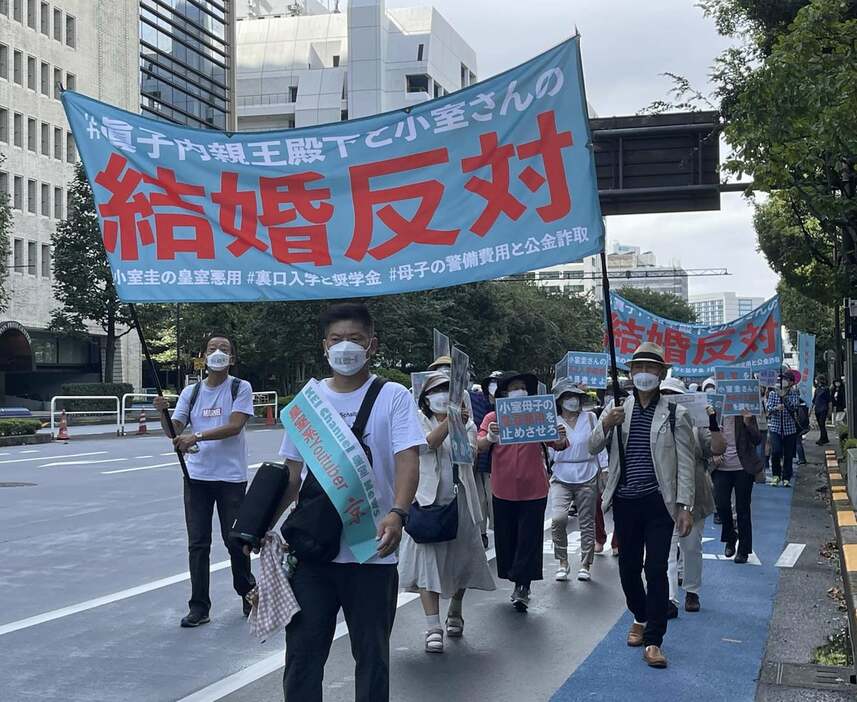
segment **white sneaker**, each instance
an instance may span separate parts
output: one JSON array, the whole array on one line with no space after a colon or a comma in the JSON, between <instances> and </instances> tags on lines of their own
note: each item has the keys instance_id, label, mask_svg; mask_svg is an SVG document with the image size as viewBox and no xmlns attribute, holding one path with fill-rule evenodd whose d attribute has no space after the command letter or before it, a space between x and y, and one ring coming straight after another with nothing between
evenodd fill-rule
<instances>
[{"instance_id":1,"label":"white sneaker","mask_svg":"<svg viewBox=\"0 0 857 702\"><path fill-rule=\"evenodd\" d=\"M569 580L570 567L566 565L567 566L560 565L556 572L555 580L563 582Z\"/></svg>"},{"instance_id":2,"label":"white sneaker","mask_svg":"<svg viewBox=\"0 0 857 702\"><path fill-rule=\"evenodd\" d=\"M587 582L591 580L591 576L590 571L588 567L583 566L579 570L577 576L578 581Z\"/></svg>"}]
</instances>

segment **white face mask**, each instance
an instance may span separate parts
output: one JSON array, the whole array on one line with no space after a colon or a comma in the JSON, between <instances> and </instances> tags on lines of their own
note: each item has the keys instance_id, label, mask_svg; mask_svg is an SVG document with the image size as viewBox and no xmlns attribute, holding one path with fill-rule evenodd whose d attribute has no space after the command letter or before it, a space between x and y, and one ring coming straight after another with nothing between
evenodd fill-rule
<instances>
[{"instance_id":1,"label":"white face mask","mask_svg":"<svg viewBox=\"0 0 857 702\"><path fill-rule=\"evenodd\" d=\"M497 383L495 382L491 382L488 386L488 392L491 397L495 396L497 389Z\"/></svg>"},{"instance_id":2,"label":"white face mask","mask_svg":"<svg viewBox=\"0 0 857 702\"><path fill-rule=\"evenodd\" d=\"M512 390L507 392L507 397L511 398L515 398L524 397L528 396L528 392L524 389L518 390Z\"/></svg>"},{"instance_id":3,"label":"white face mask","mask_svg":"<svg viewBox=\"0 0 857 702\"><path fill-rule=\"evenodd\" d=\"M562 402L562 408L569 412L578 412L580 409L580 399L576 397L572 397L567 399Z\"/></svg>"},{"instance_id":4,"label":"white face mask","mask_svg":"<svg viewBox=\"0 0 857 702\"><path fill-rule=\"evenodd\" d=\"M441 392L428 395L429 406L433 413L440 414L446 414L448 410L449 400L449 392Z\"/></svg>"},{"instance_id":5,"label":"white face mask","mask_svg":"<svg viewBox=\"0 0 857 702\"><path fill-rule=\"evenodd\" d=\"M368 358L366 349L359 344L346 340L329 347L326 354L329 364L334 371L342 375L349 376L355 375L366 365Z\"/></svg>"},{"instance_id":6,"label":"white face mask","mask_svg":"<svg viewBox=\"0 0 857 702\"><path fill-rule=\"evenodd\" d=\"M634 386L636 389L644 392L656 389L660 383L660 377L652 373L643 372L634 374L633 378L632 378Z\"/></svg>"},{"instance_id":7,"label":"white face mask","mask_svg":"<svg viewBox=\"0 0 857 702\"><path fill-rule=\"evenodd\" d=\"M209 369L213 371L221 371L227 369L230 364L230 356L221 350L217 350L207 355L206 360L206 364Z\"/></svg>"}]
</instances>

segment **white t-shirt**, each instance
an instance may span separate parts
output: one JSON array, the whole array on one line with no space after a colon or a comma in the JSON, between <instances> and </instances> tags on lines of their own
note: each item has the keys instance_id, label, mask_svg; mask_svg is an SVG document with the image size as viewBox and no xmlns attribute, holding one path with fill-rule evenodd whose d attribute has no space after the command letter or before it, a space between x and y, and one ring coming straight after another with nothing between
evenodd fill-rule
<instances>
[{"instance_id":1,"label":"white t-shirt","mask_svg":"<svg viewBox=\"0 0 857 702\"><path fill-rule=\"evenodd\" d=\"M560 415L557 419L560 425L566 428L569 447L561 451L557 451L554 456L553 475L562 482L575 484L587 482L596 476L600 467L606 466L606 450L597 456L590 455L588 447L588 440L597 420L593 413L584 411L580 413L577 421L573 429Z\"/></svg>"},{"instance_id":2,"label":"white t-shirt","mask_svg":"<svg viewBox=\"0 0 857 702\"><path fill-rule=\"evenodd\" d=\"M227 376L226 380L218 386L211 388L204 379L188 422L188 412L194 385L189 385L182 390L173 415L174 419L191 425L194 433L215 429L228 423L231 412L239 412L250 416L254 415L252 386L242 379L234 403L232 397L232 376ZM190 478L209 481L243 482L247 480L248 462L244 428L240 433L227 439L198 442L199 452L184 454Z\"/></svg>"},{"instance_id":3,"label":"white t-shirt","mask_svg":"<svg viewBox=\"0 0 857 702\"><path fill-rule=\"evenodd\" d=\"M388 381L382 388L375 402L367 423L364 440L372 455L372 467L378 504L382 516L386 515L394 505L395 465L395 454L412 447L419 447L426 444L426 439L410 392L402 385ZM334 392L329 386L330 379L323 380L319 385L319 392L338 412L348 426L353 426L363 400L374 377L373 376L357 390L347 393ZM288 460L302 461L301 455L286 432L280 450L280 455ZM345 543L344 536L335 563L352 563L357 562L350 549ZM376 556L366 562L372 564L395 564L397 559L395 554L382 559ZM305 477L307 469L305 467L301 477Z\"/></svg>"}]
</instances>

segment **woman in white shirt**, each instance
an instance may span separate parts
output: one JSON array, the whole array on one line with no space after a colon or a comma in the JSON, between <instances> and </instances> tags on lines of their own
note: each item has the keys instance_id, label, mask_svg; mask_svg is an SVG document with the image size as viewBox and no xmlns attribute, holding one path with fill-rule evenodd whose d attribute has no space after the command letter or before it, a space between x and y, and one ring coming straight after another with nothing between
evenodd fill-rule
<instances>
[{"instance_id":1,"label":"woman in white shirt","mask_svg":"<svg viewBox=\"0 0 857 702\"><path fill-rule=\"evenodd\" d=\"M447 505L457 496L458 530L454 540L435 543L416 543L406 531L401 542L399 570L401 589L419 593L427 623L425 650L429 653L441 653L444 649L444 629L439 621L439 597L451 598L445 624L445 634L450 637L462 637L463 630L462 602L466 589L495 590L495 585L487 561L481 538L481 515L472 466L466 465L457 470L459 484L455 484L448 424L449 378L441 373L434 373L427 377L418 401L419 415L428 445L421 448L419 483L415 499L420 506ZM469 441L476 456L476 428L464 407L463 412Z\"/></svg>"},{"instance_id":2,"label":"woman in white shirt","mask_svg":"<svg viewBox=\"0 0 857 702\"><path fill-rule=\"evenodd\" d=\"M583 410L584 390L566 379L562 379L552 388L556 400L560 435L565 435L565 449L556 450L550 487L549 500L552 517L552 534L555 558L560 562L556 575L556 581L568 581L570 572L567 529L569 509L573 503L577 510L580 532L580 546L581 562L577 577L581 581L591 580L590 570L594 557L595 548L596 512L599 498L598 479L601 458L606 462L606 456L594 456L589 453L588 440L597 420L594 414Z\"/></svg>"}]
</instances>

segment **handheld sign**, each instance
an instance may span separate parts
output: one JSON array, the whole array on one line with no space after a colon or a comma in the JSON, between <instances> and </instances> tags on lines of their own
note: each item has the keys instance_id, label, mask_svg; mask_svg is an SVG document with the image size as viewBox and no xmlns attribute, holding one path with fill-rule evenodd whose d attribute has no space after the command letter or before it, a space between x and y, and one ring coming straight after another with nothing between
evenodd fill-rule
<instances>
[{"instance_id":1,"label":"handheld sign","mask_svg":"<svg viewBox=\"0 0 857 702\"><path fill-rule=\"evenodd\" d=\"M706 395L701 393L694 393L682 395L671 395L667 398L669 402L685 407L687 410L695 427L705 428L709 428L709 420L707 411L707 407L709 403Z\"/></svg>"},{"instance_id":2,"label":"handheld sign","mask_svg":"<svg viewBox=\"0 0 857 702\"><path fill-rule=\"evenodd\" d=\"M720 367L715 367L714 374L715 382L718 383L722 380L736 380L753 379L752 371L748 368L736 366L722 366Z\"/></svg>"},{"instance_id":3,"label":"handheld sign","mask_svg":"<svg viewBox=\"0 0 857 702\"><path fill-rule=\"evenodd\" d=\"M436 359L442 356L450 356L450 340L448 336L442 333L438 329L433 329L433 359Z\"/></svg>"},{"instance_id":4,"label":"handheld sign","mask_svg":"<svg viewBox=\"0 0 857 702\"><path fill-rule=\"evenodd\" d=\"M496 403L497 419L500 429L499 444L504 445L553 441L559 438L557 426L556 405L553 395L538 395L521 398L497 398Z\"/></svg>"},{"instance_id":5,"label":"handheld sign","mask_svg":"<svg viewBox=\"0 0 857 702\"><path fill-rule=\"evenodd\" d=\"M556 367L557 374L555 379L567 378L572 382L579 385L583 384L591 388L600 389L606 389L608 376L609 356L605 353L597 353L570 351Z\"/></svg>"},{"instance_id":6,"label":"handheld sign","mask_svg":"<svg viewBox=\"0 0 857 702\"><path fill-rule=\"evenodd\" d=\"M721 394L711 393L705 393L707 404L711 406L715 409L715 414L718 425L722 425L722 420L725 402L725 396Z\"/></svg>"},{"instance_id":7,"label":"handheld sign","mask_svg":"<svg viewBox=\"0 0 857 702\"><path fill-rule=\"evenodd\" d=\"M756 373L756 376L762 386L767 387L773 387L777 386L778 372L777 368L766 368Z\"/></svg>"},{"instance_id":8,"label":"handheld sign","mask_svg":"<svg viewBox=\"0 0 857 702\"><path fill-rule=\"evenodd\" d=\"M432 374L432 371L424 371L422 372L415 372L411 373L411 384L412 394L415 402L418 402L423 387L428 376Z\"/></svg>"},{"instance_id":9,"label":"handheld sign","mask_svg":"<svg viewBox=\"0 0 857 702\"><path fill-rule=\"evenodd\" d=\"M460 407L463 401L469 376L469 367L470 361L469 356L458 348L453 348L451 356L452 360L450 383L450 395L449 402L451 406Z\"/></svg>"},{"instance_id":10,"label":"handheld sign","mask_svg":"<svg viewBox=\"0 0 857 702\"><path fill-rule=\"evenodd\" d=\"M473 447L470 442L465 423L461 414L460 404L453 406L451 403L448 412L448 426L451 445L451 454L452 462L461 465L469 465L473 463L475 458Z\"/></svg>"},{"instance_id":11,"label":"handheld sign","mask_svg":"<svg viewBox=\"0 0 857 702\"><path fill-rule=\"evenodd\" d=\"M723 380L717 382L718 393L725 395L724 416L740 416L745 409L757 416L762 414L759 381L754 379L744 379L740 380Z\"/></svg>"}]
</instances>

